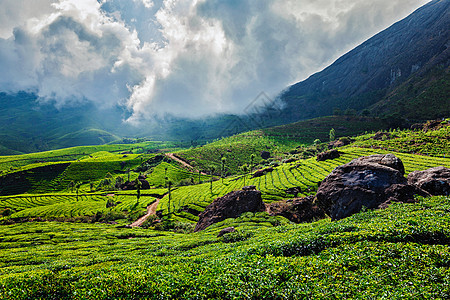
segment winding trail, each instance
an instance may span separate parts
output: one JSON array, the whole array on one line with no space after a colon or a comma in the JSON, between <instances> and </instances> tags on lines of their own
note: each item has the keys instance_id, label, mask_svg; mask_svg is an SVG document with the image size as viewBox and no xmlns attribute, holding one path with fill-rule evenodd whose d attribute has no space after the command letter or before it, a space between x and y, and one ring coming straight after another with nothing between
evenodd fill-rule
<instances>
[{"instance_id":1,"label":"winding trail","mask_svg":"<svg viewBox=\"0 0 450 300\"><path fill-rule=\"evenodd\" d=\"M183 165L184 166L193 170L195 170L195 172L199 172L193 166L189 164L185 161L177 157L172 153L165 153L165 155L171 159L176 161ZM207 175L206 173L202 172L201 171L201 175Z\"/></svg>"},{"instance_id":2,"label":"winding trail","mask_svg":"<svg viewBox=\"0 0 450 300\"><path fill-rule=\"evenodd\" d=\"M139 227L152 215L156 215L156 210L159 203L160 199L156 199L156 201L147 207L147 214L143 216L131 224L129 225L132 227Z\"/></svg>"}]
</instances>

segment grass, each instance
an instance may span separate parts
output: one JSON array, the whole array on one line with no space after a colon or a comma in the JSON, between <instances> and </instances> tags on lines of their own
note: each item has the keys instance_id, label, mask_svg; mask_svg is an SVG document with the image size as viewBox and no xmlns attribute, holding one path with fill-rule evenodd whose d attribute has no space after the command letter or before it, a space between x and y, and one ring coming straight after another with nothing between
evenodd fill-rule
<instances>
[{"instance_id":1,"label":"grass","mask_svg":"<svg viewBox=\"0 0 450 300\"><path fill-rule=\"evenodd\" d=\"M388 133L391 137L386 137L381 140L374 140L372 134L357 137L354 146L362 147L381 148L379 149L399 151L406 153L414 153L431 156L444 157L450 157L450 130L449 121L447 120L442 122L446 125L438 130L433 130L425 132L421 130L392 130Z\"/></svg>"},{"instance_id":2,"label":"grass","mask_svg":"<svg viewBox=\"0 0 450 300\"><path fill-rule=\"evenodd\" d=\"M0 227L2 239L0 245L0 297L7 299L185 299L340 299L344 298L387 299L423 298L444 299L450 297L450 257L449 244L450 201L449 197L435 197L422 200L416 204L395 204L385 210L364 212L336 222L325 220L309 224L247 227L245 222L232 237L216 238L216 234L227 221L204 232L189 235L140 229L125 230L102 224L84 224L47 222L18 224Z\"/></svg>"}]
</instances>

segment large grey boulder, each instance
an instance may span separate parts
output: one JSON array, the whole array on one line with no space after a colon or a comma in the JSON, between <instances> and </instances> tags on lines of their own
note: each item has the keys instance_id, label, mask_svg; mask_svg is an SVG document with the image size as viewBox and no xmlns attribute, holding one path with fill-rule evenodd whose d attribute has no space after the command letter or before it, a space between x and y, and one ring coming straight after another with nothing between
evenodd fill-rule
<instances>
[{"instance_id":1,"label":"large grey boulder","mask_svg":"<svg viewBox=\"0 0 450 300\"><path fill-rule=\"evenodd\" d=\"M206 207L206 208L199 216L199 220L194 230L195 232L203 230L211 225L222 221L228 218L236 218L246 212L260 212L265 211L265 206L262 200L261 193L260 191L256 190L254 186L244 187L243 190L231 192L222 197L215 199L213 203Z\"/></svg>"},{"instance_id":2,"label":"large grey boulder","mask_svg":"<svg viewBox=\"0 0 450 300\"><path fill-rule=\"evenodd\" d=\"M427 170L421 171L414 171L408 175L408 183L424 190L428 192L432 195L450 195L450 169L442 166L438 167L431 168Z\"/></svg>"},{"instance_id":3,"label":"large grey boulder","mask_svg":"<svg viewBox=\"0 0 450 300\"><path fill-rule=\"evenodd\" d=\"M408 202L413 201L414 194L428 195L417 187L408 187L406 178L404 176L404 166L400 159L391 154L385 155L374 155L366 157L360 157L344 165L338 167L329 174L321 183L316 195L318 206L326 212L333 220L342 219L360 211L363 206L371 209L376 208L385 207L387 203L395 201Z\"/></svg>"}]
</instances>

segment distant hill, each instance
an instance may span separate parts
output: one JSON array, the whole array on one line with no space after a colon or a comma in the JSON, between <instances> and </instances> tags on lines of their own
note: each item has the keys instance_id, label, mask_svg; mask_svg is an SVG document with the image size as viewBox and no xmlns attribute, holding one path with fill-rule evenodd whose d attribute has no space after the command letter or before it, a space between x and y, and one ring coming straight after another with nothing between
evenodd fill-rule
<instances>
[{"instance_id":1,"label":"distant hill","mask_svg":"<svg viewBox=\"0 0 450 300\"><path fill-rule=\"evenodd\" d=\"M96 145L108 143L120 137L97 128L107 128L106 118L102 117L102 113L98 111L95 107L89 104L85 104L58 110L51 104L46 104L38 103L35 95L28 93L20 93L12 95L0 93L0 102L2 105L0 108L0 128L2 129L0 133L0 154L3 155L35 152L81 145ZM115 119L120 120L116 123L121 124L120 117L115 116ZM110 124L108 128L113 128Z\"/></svg>"},{"instance_id":2,"label":"distant hill","mask_svg":"<svg viewBox=\"0 0 450 300\"><path fill-rule=\"evenodd\" d=\"M450 2L446 0L435 0L418 9L414 13L373 37L340 58L334 64L289 88L279 97L287 104L282 118L287 122L332 114L333 109L354 109L360 111L367 108L373 113L384 115L400 112L404 117L419 120L448 116L450 107L448 78L450 57L449 42L450 15L449 10ZM424 109L424 103L432 103Z\"/></svg>"},{"instance_id":3,"label":"distant hill","mask_svg":"<svg viewBox=\"0 0 450 300\"><path fill-rule=\"evenodd\" d=\"M379 116L385 121L383 126L399 127L426 120L450 116L449 56L450 0L435 0L425 5L406 18L373 37L340 58L329 67L305 80L290 87L280 94L279 99L286 104L282 107L278 101L274 103L262 93L256 110L249 108L244 116L228 115L211 116L200 120L182 119L169 116L135 127L122 121L130 114L124 107L100 108L88 102L76 106L57 109L50 103L41 103L35 94L22 92L12 95L0 92L0 155L27 153L80 145L95 145L107 143L126 137L149 137L155 140L179 141L186 145L195 146L216 139L256 129L261 129L334 114L348 115ZM266 110L260 109L261 104L268 106ZM329 129L324 130L323 136ZM296 128L298 124L290 127Z\"/></svg>"}]
</instances>

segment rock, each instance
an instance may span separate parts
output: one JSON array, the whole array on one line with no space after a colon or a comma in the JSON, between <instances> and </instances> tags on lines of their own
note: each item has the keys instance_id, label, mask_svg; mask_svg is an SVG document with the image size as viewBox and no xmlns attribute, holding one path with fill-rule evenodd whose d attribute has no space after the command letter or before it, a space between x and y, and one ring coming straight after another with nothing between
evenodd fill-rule
<instances>
[{"instance_id":1,"label":"rock","mask_svg":"<svg viewBox=\"0 0 450 300\"><path fill-rule=\"evenodd\" d=\"M244 191L251 191L256 190L256 186L252 185L253 186L246 186L241 189Z\"/></svg>"},{"instance_id":2,"label":"rock","mask_svg":"<svg viewBox=\"0 0 450 300\"><path fill-rule=\"evenodd\" d=\"M326 161L324 160L339 158L340 156L339 151L338 151L334 149L329 151L320 153L317 156L317 161Z\"/></svg>"},{"instance_id":3,"label":"rock","mask_svg":"<svg viewBox=\"0 0 450 300\"><path fill-rule=\"evenodd\" d=\"M260 156L261 154L261 158L265 160L269 159L271 155L270 152L266 151L261 151Z\"/></svg>"},{"instance_id":4,"label":"rock","mask_svg":"<svg viewBox=\"0 0 450 300\"><path fill-rule=\"evenodd\" d=\"M445 167L441 166L422 171L414 171L408 175L408 183L426 191L432 195L443 195L447 196L450 195L450 169Z\"/></svg>"},{"instance_id":5,"label":"rock","mask_svg":"<svg viewBox=\"0 0 450 300\"><path fill-rule=\"evenodd\" d=\"M312 221L325 218L325 212L316 205L314 203L314 196L309 196L305 198L294 199L278 202L267 205L267 209L270 216L282 216L286 218L295 223L312 222Z\"/></svg>"},{"instance_id":6,"label":"rock","mask_svg":"<svg viewBox=\"0 0 450 300\"><path fill-rule=\"evenodd\" d=\"M404 170L403 164L400 159L391 154L385 155L375 155L367 157L362 157L354 160L333 170L321 183L316 195L318 206L322 209L334 220L342 219L360 211L363 206L370 209L382 207L383 203L396 201L409 202L413 199L414 194L427 194L413 187L407 186L406 178L403 176Z\"/></svg>"},{"instance_id":7,"label":"rock","mask_svg":"<svg viewBox=\"0 0 450 300\"><path fill-rule=\"evenodd\" d=\"M273 167L269 167L267 168L255 171L253 175L253 178L264 176L266 174L270 172L273 172Z\"/></svg>"},{"instance_id":8,"label":"rock","mask_svg":"<svg viewBox=\"0 0 450 300\"><path fill-rule=\"evenodd\" d=\"M392 154L387 154L385 155L373 155L365 157L361 157L356 159L349 163L349 164L356 165L362 165L367 163L373 163L383 165L397 170L404 176L405 172L404 166L401 160Z\"/></svg>"},{"instance_id":9,"label":"rock","mask_svg":"<svg viewBox=\"0 0 450 300\"><path fill-rule=\"evenodd\" d=\"M438 120L431 120L427 122L423 125L423 131L426 132L432 130L436 130L440 128L442 124L441 125L442 121L441 119L436 119Z\"/></svg>"},{"instance_id":10,"label":"rock","mask_svg":"<svg viewBox=\"0 0 450 300\"><path fill-rule=\"evenodd\" d=\"M229 227L222 229L217 236L217 237L221 237L226 234L231 233L236 231L237 230L233 227Z\"/></svg>"},{"instance_id":11,"label":"rock","mask_svg":"<svg viewBox=\"0 0 450 300\"><path fill-rule=\"evenodd\" d=\"M347 137L341 137L339 140L333 141L328 144L328 148L331 149L345 146L350 144L355 141L354 139Z\"/></svg>"},{"instance_id":12,"label":"rock","mask_svg":"<svg viewBox=\"0 0 450 300\"><path fill-rule=\"evenodd\" d=\"M377 132L372 138L372 139L377 140L388 140L392 138L391 134L387 132Z\"/></svg>"},{"instance_id":13,"label":"rock","mask_svg":"<svg viewBox=\"0 0 450 300\"><path fill-rule=\"evenodd\" d=\"M283 163L291 163L296 161L296 159L295 158L291 158L289 159L283 160Z\"/></svg>"},{"instance_id":14,"label":"rock","mask_svg":"<svg viewBox=\"0 0 450 300\"><path fill-rule=\"evenodd\" d=\"M299 187L291 187L293 188L289 188L284 191L288 194L292 194L295 197L297 197L298 194L301 193L301 188Z\"/></svg>"},{"instance_id":15,"label":"rock","mask_svg":"<svg viewBox=\"0 0 450 300\"><path fill-rule=\"evenodd\" d=\"M121 185L120 184L120 189L123 190L136 190L135 182L134 181L128 182L130 181L126 181L126 182ZM150 185L148 181L145 179L144 175L139 175L139 177L138 178L141 183L141 190L145 190L150 189Z\"/></svg>"},{"instance_id":16,"label":"rock","mask_svg":"<svg viewBox=\"0 0 450 300\"><path fill-rule=\"evenodd\" d=\"M206 208L199 216L199 220L194 230L195 232L203 230L211 225L222 221L228 218L238 218L242 213L249 212L261 212L265 210L265 206L262 200L260 191L258 191L252 187L252 189L231 192L222 197L215 199L213 203L206 207Z\"/></svg>"},{"instance_id":17,"label":"rock","mask_svg":"<svg viewBox=\"0 0 450 300\"><path fill-rule=\"evenodd\" d=\"M414 195L418 195L426 197L431 195L429 193L413 185L406 184L394 184L385 190L385 194L388 202L394 202L411 203L415 202Z\"/></svg>"}]
</instances>

